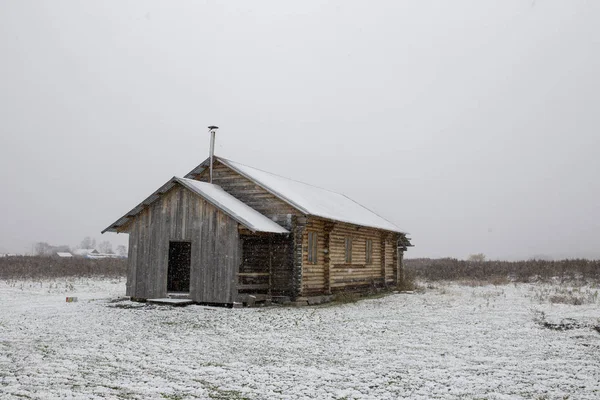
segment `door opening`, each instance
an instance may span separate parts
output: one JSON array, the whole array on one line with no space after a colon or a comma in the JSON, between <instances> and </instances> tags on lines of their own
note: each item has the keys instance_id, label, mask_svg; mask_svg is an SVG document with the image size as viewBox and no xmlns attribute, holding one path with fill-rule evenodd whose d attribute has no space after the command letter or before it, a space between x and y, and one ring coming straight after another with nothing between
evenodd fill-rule
<instances>
[{"instance_id":1,"label":"door opening","mask_svg":"<svg viewBox=\"0 0 600 400\"><path fill-rule=\"evenodd\" d=\"M190 288L190 277L191 255L191 242L171 241L169 245L168 273L167 278L167 292L189 292Z\"/></svg>"}]
</instances>

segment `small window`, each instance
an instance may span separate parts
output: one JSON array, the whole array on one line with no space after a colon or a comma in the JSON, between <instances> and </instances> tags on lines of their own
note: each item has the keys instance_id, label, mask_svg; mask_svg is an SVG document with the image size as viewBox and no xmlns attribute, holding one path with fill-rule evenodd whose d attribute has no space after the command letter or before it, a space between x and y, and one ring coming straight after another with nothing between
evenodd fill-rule
<instances>
[{"instance_id":1,"label":"small window","mask_svg":"<svg viewBox=\"0 0 600 400\"><path fill-rule=\"evenodd\" d=\"M345 240L345 262L348 264L352 263L352 239L348 237L346 237Z\"/></svg>"},{"instance_id":2,"label":"small window","mask_svg":"<svg viewBox=\"0 0 600 400\"><path fill-rule=\"evenodd\" d=\"M308 232L308 262L314 264L318 263L317 262L317 242L318 234L315 232Z\"/></svg>"},{"instance_id":3,"label":"small window","mask_svg":"<svg viewBox=\"0 0 600 400\"><path fill-rule=\"evenodd\" d=\"M372 264L372 241L371 239L367 239L366 242L366 264Z\"/></svg>"}]
</instances>

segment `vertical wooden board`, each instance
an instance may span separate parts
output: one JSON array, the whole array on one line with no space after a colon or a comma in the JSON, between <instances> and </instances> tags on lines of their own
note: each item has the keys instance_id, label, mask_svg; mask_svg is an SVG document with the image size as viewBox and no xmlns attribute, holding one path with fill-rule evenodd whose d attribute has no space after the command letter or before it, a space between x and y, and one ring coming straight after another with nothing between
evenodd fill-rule
<instances>
[{"instance_id":1,"label":"vertical wooden board","mask_svg":"<svg viewBox=\"0 0 600 400\"><path fill-rule=\"evenodd\" d=\"M180 226L182 240L189 240L188 229L189 224L188 223L188 216L190 211L190 207L193 205L189 203L189 198L190 192L182 188L181 192L180 205L181 213L180 217L181 221L181 228Z\"/></svg>"},{"instance_id":2,"label":"vertical wooden board","mask_svg":"<svg viewBox=\"0 0 600 400\"><path fill-rule=\"evenodd\" d=\"M215 208L211 206L210 219L210 227L209 254L207 260L207 286L206 294L208 298L208 301L212 301L215 297L215 293L218 289L216 279L216 274L218 266L218 225L217 212Z\"/></svg>"},{"instance_id":3,"label":"vertical wooden board","mask_svg":"<svg viewBox=\"0 0 600 400\"><path fill-rule=\"evenodd\" d=\"M239 272L241 255L240 252L241 247L240 244L240 237L237 223L230 223L230 233L233 239L233 247L232 245L233 252L231 261L232 265L232 275L230 278L230 297L232 303L237 297L238 293L237 284L237 273Z\"/></svg>"},{"instance_id":4,"label":"vertical wooden board","mask_svg":"<svg viewBox=\"0 0 600 400\"><path fill-rule=\"evenodd\" d=\"M138 239L138 263L137 261L138 268L136 292L136 297L147 298L146 293L146 284L148 280L148 256L147 251L148 243L146 235L148 219L148 212L146 208L140 215L138 223L139 230Z\"/></svg>"},{"instance_id":5,"label":"vertical wooden board","mask_svg":"<svg viewBox=\"0 0 600 400\"><path fill-rule=\"evenodd\" d=\"M203 221L202 244L203 247L202 252L202 260L201 258L202 265L201 300L207 302L209 298L208 289L210 285L210 257L212 253L212 246L211 242L214 240L214 235L212 229L212 211L209 204L205 204L205 207Z\"/></svg>"},{"instance_id":6,"label":"vertical wooden board","mask_svg":"<svg viewBox=\"0 0 600 400\"><path fill-rule=\"evenodd\" d=\"M177 218L178 206L179 190L182 190L178 184L169 195L168 198L169 203L168 222L168 228L166 232L170 240L176 240L177 236L177 232L178 224Z\"/></svg>"},{"instance_id":7,"label":"vertical wooden board","mask_svg":"<svg viewBox=\"0 0 600 400\"><path fill-rule=\"evenodd\" d=\"M197 264L196 260L198 256L199 244L198 240L195 239L194 234L194 227L193 220L198 208L197 205L200 199L197 201L191 201L189 191L184 191L183 205L185 209L183 219L184 217L183 235L185 239L191 241L190 281L190 295L193 299L193 293L195 293L197 289Z\"/></svg>"},{"instance_id":8,"label":"vertical wooden board","mask_svg":"<svg viewBox=\"0 0 600 400\"><path fill-rule=\"evenodd\" d=\"M149 214L151 222L148 226L148 274L146 287L147 291L146 296L148 298L153 298L158 297L156 294L156 285L158 272L157 269L156 251L157 243L157 236L159 235L160 221L161 221L160 214L161 204L157 202L149 206Z\"/></svg>"},{"instance_id":9,"label":"vertical wooden board","mask_svg":"<svg viewBox=\"0 0 600 400\"><path fill-rule=\"evenodd\" d=\"M136 226L138 224L134 220L130 229L129 236L128 259L127 261L128 265L127 277L126 290L126 296L131 296L135 297L136 280L137 260L137 234L138 230Z\"/></svg>"},{"instance_id":10,"label":"vertical wooden board","mask_svg":"<svg viewBox=\"0 0 600 400\"><path fill-rule=\"evenodd\" d=\"M217 210L211 207L211 225L212 239L210 243L211 245L211 251L209 257L209 267L206 269L209 277L207 290L209 299L208 301L212 301L217 298L220 291L220 286L221 282L218 281L219 265L221 263L219 251L220 248L219 243L220 238L219 235L219 223L218 218L219 216Z\"/></svg>"},{"instance_id":11,"label":"vertical wooden board","mask_svg":"<svg viewBox=\"0 0 600 400\"><path fill-rule=\"evenodd\" d=\"M142 250L140 260L140 266L143 270L143 283L142 292L139 297L146 298L150 297L153 291L152 289L153 279L153 272L151 260L151 251L152 245L151 241L152 213L152 207L147 205L142 213L142 217L140 221L140 243Z\"/></svg>"},{"instance_id":12,"label":"vertical wooden board","mask_svg":"<svg viewBox=\"0 0 600 400\"><path fill-rule=\"evenodd\" d=\"M214 235L212 231L212 214L210 204L206 203L204 207L202 242L203 249L202 250L202 274L201 291L202 301L208 301L208 288L210 285L210 273L209 275L210 267L211 241L214 240Z\"/></svg>"},{"instance_id":13,"label":"vertical wooden board","mask_svg":"<svg viewBox=\"0 0 600 400\"><path fill-rule=\"evenodd\" d=\"M204 201L199 200L195 207L195 218L192 223L191 235L192 245L192 251L194 255L191 268L193 269L192 275L194 283L194 290L190 292L191 298L195 301L201 301L201 289L202 271L201 266L203 242L202 241L202 227L204 207Z\"/></svg>"},{"instance_id":14,"label":"vertical wooden board","mask_svg":"<svg viewBox=\"0 0 600 400\"><path fill-rule=\"evenodd\" d=\"M157 222L158 226L155 242L155 263L156 279L154 288L155 292L155 296L159 298L167 296L168 253L168 245L171 238L167 233L170 225L174 225L174 221L170 219L168 211L165 213L160 209L160 215ZM174 190L164 195L164 201L167 202L167 210L171 210L177 205L173 200L177 192L175 187Z\"/></svg>"},{"instance_id":15,"label":"vertical wooden board","mask_svg":"<svg viewBox=\"0 0 600 400\"><path fill-rule=\"evenodd\" d=\"M202 225L200 241L201 245L199 262L200 262L198 293L198 301L202 302L206 302L208 297L206 293L208 282L207 269L209 268L208 263L210 251L211 229L211 213L209 209L210 205L206 202L203 202L202 219Z\"/></svg>"},{"instance_id":16,"label":"vertical wooden board","mask_svg":"<svg viewBox=\"0 0 600 400\"><path fill-rule=\"evenodd\" d=\"M212 299L217 299L221 302L221 293L223 289L222 274L222 266L223 264L221 248L222 235L220 223L220 212L214 209L214 222L213 231L215 236L214 239L214 247L213 254L211 258L211 288L210 293Z\"/></svg>"},{"instance_id":17,"label":"vertical wooden board","mask_svg":"<svg viewBox=\"0 0 600 400\"><path fill-rule=\"evenodd\" d=\"M168 242L169 238L165 233L166 229L169 225L173 225L173 220L167 222L164 214L161 214L158 208L155 211L157 219L155 224L156 228L154 234L153 262L156 275L153 287L154 291L153 296L159 298L166 297L167 292L166 287L167 281L166 277L167 273L163 260L163 250L165 241ZM174 205L171 193L164 196L168 202L168 206L172 209Z\"/></svg>"},{"instance_id":18,"label":"vertical wooden board","mask_svg":"<svg viewBox=\"0 0 600 400\"><path fill-rule=\"evenodd\" d=\"M155 297L156 271L155 249L156 245L155 238L156 238L157 222L161 220L155 216L155 209L161 205L155 203L149 207L149 217L150 223L148 224L147 231L148 236L147 239L147 268L146 297L152 298Z\"/></svg>"},{"instance_id":19,"label":"vertical wooden board","mask_svg":"<svg viewBox=\"0 0 600 400\"><path fill-rule=\"evenodd\" d=\"M214 298L219 300L217 302L227 303L227 299L228 295L227 291L228 287L227 282L227 275L226 244L226 235L224 215L221 211L216 211L215 215L216 217L216 243L214 263L213 294Z\"/></svg>"},{"instance_id":20,"label":"vertical wooden board","mask_svg":"<svg viewBox=\"0 0 600 400\"><path fill-rule=\"evenodd\" d=\"M175 240L182 241L183 239L183 210L184 208L182 200L184 191L187 191L182 187L178 186L176 196L176 208L174 217L174 221L173 225L175 226L174 233L171 238L171 240Z\"/></svg>"},{"instance_id":21,"label":"vertical wooden board","mask_svg":"<svg viewBox=\"0 0 600 400\"><path fill-rule=\"evenodd\" d=\"M141 264L142 252L142 245L140 239L141 234L142 214L136 216L134 223L135 227L135 241L136 245L135 258L135 263L136 281L135 287L133 290L133 296L138 298L141 291L141 286L144 280L144 271Z\"/></svg>"},{"instance_id":22,"label":"vertical wooden board","mask_svg":"<svg viewBox=\"0 0 600 400\"><path fill-rule=\"evenodd\" d=\"M192 244L191 251L191 261L190 292L191 299L197 299L199 275L200 241L200 226L198 222L200 219L200 214L201 201L191 203L189 214L188 233L188 237Z\"/></svg>"},{"instance_id":23,"label":"vertical wooden board","mask_svg":"<svg viewBox=\"0 0 600 400\"><path fill-rule=\"evenodd\" d=\"M221 302L226 302L228 296L227 267L228 262L227 257L227 233L224 218L224 214L219 210L217 214L218 216L217 225L218 233L217 250L216 265L217 277L215 286L218 291L217 297L224 300Z\"/></svg>"},{"instance_id":24,"label":"vertical wooden board","mask_svg":"<svg viewBox=\"0 0 600 400\"><path fill-rule=\"evenodd\" d=\"M236 281L238 268L237 259L238 239L239 235L238 230L238 224L229 218L227 218L226 223L227 233L226 231L227 238L226 245L228 266L226 280L227 278L227 292L228 298L227 303L233 303L237 295L237 285Z\"/></svg>"}]
</instances>

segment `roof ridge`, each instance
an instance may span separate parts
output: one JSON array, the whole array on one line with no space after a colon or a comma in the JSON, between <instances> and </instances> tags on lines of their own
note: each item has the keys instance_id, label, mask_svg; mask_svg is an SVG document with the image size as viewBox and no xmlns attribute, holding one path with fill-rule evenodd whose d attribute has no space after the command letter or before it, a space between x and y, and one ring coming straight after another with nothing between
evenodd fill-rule
<instances>
[{"instance_id":1,"label":"roof ridge","mask_svg":"<svg viewBox=\"0 0 600 400\"><path fill-rule=\"evenodd\" d=\"M292 181L309 186L332 193L347 197L345 194L338 192L325 188L308 183L291 178L281 175L268 171L258 168L236 161L228 159L223 157L214 156L218 159L223 160L241 165L245 167L250 168L278 177Z\"/></svg>"},{"instance_id":2,"label":"roof ridge","mask_svg":"<svg viewBox=\"0 0 600 400\"><path fill-rule=\"evenodd\" d=\"M271 172L223 157L214 155L214 159L233 171L257 185L289 205L303 214L340 221L361 226L365 226L407 234L394 223L356 201L345 194ZM189 179L208 168L209 157L183 178Z\"/></svg>"}]
</instances>

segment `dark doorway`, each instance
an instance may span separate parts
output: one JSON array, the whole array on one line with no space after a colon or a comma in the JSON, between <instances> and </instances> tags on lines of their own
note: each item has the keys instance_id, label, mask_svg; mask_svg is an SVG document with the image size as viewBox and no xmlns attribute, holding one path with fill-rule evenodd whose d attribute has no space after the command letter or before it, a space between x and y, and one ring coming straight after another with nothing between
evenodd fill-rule
<instances>
[{"instance_id":1,"label":"dark doorway","mask_svg":"<svg viewBox=\"0 0 600 400\"><path fill-rule=\"evenodd\" d=\"M167 292L189 292L190 286L191 245L191 242L178 242L173 241L169 243L168 275L167 280Z\"/></svg>"}]
</instances>

